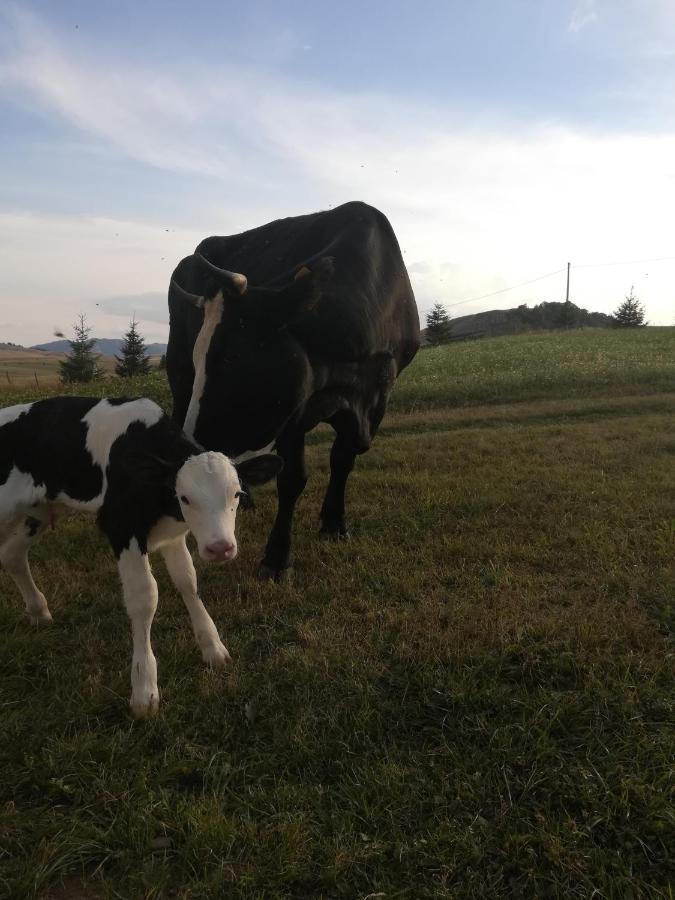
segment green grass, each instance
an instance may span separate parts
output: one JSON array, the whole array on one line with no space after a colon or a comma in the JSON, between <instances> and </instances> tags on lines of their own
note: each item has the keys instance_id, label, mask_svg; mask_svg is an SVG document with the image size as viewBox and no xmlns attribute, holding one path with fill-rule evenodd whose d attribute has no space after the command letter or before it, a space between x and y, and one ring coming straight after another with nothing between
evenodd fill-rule
<instances>
[{"instance_id":1,"label":"green grass","mask_svg":"<svg viewBox=\"0 0 675 900\"><path fill-rule=\"evenodd\" d=\"M675 330L651 329L627 336L616 332L564 334L479 342L424 352L404 376L374 449L358 462L350 489L351 544L318 542L315 527L327 473L328 431L318 430L308 450L311 479L296 516L296 571L293 585L261 585L252 577L275 508L271 489L257 491L258 511L240 516L241 557L227 568L199 567L201 592L235 661L225 675L204 671L183 609L157 560L161 604L153 631L163 703L157 720L135 724L128 715L130 636L111 555L86 518L74 516L35 547L33 572L49 599L55 625L38 631L27 626L9 578L0 572L2 738L0 742L0 896L56 898L353 898L672 897L672 849L675 845L673 689L673 430ZM130 390L168 399L160 376Z\"/></svg>"},{"instance_id":2,"label":"green grass","mask_svg":"<svg viewBox=\"0 0 675 900\"><path fill-rule=\"evenodd\" d=\"M403 373L392 400L392 408L407 411L412 409L509 402L526 400L594 396L618 396L636 393L644 394L674 389L673 354L675 343L672 328L661 328L603 330L597 329L552 332L483 340L430 349L418 355L413 366Z\"/></svg>"}]
</instances>

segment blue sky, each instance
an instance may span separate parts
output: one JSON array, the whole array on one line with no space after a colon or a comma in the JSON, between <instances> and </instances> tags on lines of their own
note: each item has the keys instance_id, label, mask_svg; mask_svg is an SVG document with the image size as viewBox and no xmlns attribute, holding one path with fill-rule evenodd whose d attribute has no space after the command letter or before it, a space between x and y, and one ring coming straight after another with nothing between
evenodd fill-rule
<instances>
[{"instance_id":1,"label":"blue sky","mask_svg":"<svg viewBox=\"0 0 675 900\"><path fill-rule=\"evenodd\" d=\"M403 247L422 314L436 301L455 314L563 298L563 273L490 297L483 296L573 264L571 299L594 310L612 311L633 283L653 323L675 323L674 258L675 152L675 4L668 0L507 0L311 3L303 2L79 2L43 0L0 5L0 285L0 339L31 343L49 339L54 328L67 331L82 310L99 336L119 336L134 313L149 341L167 338L166 287L173 265L207 234L236 232L277 217L321 209L358 197L387 213Z\"/></svg>"}]
</instances>

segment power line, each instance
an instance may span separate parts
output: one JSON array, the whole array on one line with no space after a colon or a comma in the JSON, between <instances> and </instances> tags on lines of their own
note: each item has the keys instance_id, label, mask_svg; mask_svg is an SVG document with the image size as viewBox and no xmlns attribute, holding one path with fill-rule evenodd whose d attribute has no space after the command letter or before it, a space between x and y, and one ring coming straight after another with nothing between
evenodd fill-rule
<instances>
[{"instance_id":1,"label":"power line","mask_svg":"<svg viewBox=\"0 0 675 900\"><path fill-rule=\"evenodd\" d=\"M646 259L595 263L579 264L575 264L574 268L582 268L599 267L623 265L627 265L675 260L675 256L670 256L669 257L665 257Z\"/></svg>"},{"instance_id":2,"label":"power line","mask_svg":"<svg viewBox=\"0 0 675 900\"><path fill-rule=\"evenodd\" d=\"M469 303L476 302L540 281L561 273L566 271L562 268L538 277L499 290L482 295L465 299L451 304L447 304L448 309ZM675 256L669 256L656 258L580 264L575 264L572 268L577 269L597 267L606 267L624 265L633 265L645 263L669 261L675 261Z\"/></svg>"},{"instance_id":3,"label":"power line","mask_svg":"<svg viewBox=\"0 0 675 900\"><path fill-rule=\"evenodd\" d=\"M451 308L468 303L474 302L504 293L515 289L550 277L554 275L560 274L566 270L562 268L512 286L479 296L466 299L452 304L448 304L448 307Z\"/></svg>"}]
</instances>

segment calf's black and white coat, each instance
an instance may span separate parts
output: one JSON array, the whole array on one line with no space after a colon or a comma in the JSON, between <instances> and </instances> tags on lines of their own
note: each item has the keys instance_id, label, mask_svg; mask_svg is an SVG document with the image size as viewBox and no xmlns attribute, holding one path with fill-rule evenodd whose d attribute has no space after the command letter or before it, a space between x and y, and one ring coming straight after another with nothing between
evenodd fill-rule
<instances>
[{"instance_id":1,"label":"calf's black and white coat","mask_svg":"<svg viewBox=\"0 0 675 900\"><path fill-rule=\"evenodd\" d=\"M158 549L189 612L196 640L207 665L222 667L230 656L199 596L194 566L185 542L188 530L195 536L200 556L210 562L225 562L236 557L235 518L242 491L240 476L253 485L274 478L282 464L277 457L268 455L249 460L237 467L222 453L202 451L151 399L104 399L81 397L57 397L0 409L0 561L19 588L33 623L52 621L47 602L33 581L26 554L32 542L54 519L55 509L66 507L94 513L115 554L133 637L131 708L138 717L154 712L158 705L157 668L149 635L159 596L147 554Z\"/></svg>"}]
</instances>

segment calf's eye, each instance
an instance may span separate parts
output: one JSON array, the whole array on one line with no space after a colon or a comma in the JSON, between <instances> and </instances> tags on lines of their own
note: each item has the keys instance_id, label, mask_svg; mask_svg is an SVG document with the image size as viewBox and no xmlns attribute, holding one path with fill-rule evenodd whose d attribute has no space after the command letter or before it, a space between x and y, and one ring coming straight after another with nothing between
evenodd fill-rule
<instances>
[{"instance_id":1,"label":"calf's eye","mask_svg":"<svg viewBox=\"0 0 675 900\"><path fill-rule=\"evenodd\" d=\"M185 505L190 505L190 501L189 500L185 495L181 495L179 499Z\"/></svg>"}]
</instances>

